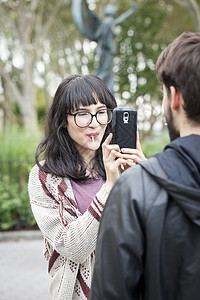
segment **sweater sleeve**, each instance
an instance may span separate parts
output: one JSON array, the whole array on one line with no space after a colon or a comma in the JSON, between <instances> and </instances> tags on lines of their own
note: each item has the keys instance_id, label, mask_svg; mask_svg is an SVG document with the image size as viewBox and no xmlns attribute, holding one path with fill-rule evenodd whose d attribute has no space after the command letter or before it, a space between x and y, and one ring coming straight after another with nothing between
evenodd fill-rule
<instances>
[{"instance_id":1,"label":"sweater sleeve","mask_svg":"<svg viewBox=\"0 0 200 300\"><path fill-rule=\"evenodd\" d=\"M65 193L60 191L61 183L59 186L58 178L53 180L51 175L48 173L49 179L45 181L40 174L41 170L36 165L30 172L28 188L32 210L37 223L44 236L52 246L59 254L68 258L76 263L83 263L91 254L95 250L100 218L109 193L106 189L104 185L96 195L87 210L82 216L78 210L76 204L72 198L73 194L69 186L66 186L67 192ZM63 183L63 179L59 180Z\"/></svg>"}]
</instances>

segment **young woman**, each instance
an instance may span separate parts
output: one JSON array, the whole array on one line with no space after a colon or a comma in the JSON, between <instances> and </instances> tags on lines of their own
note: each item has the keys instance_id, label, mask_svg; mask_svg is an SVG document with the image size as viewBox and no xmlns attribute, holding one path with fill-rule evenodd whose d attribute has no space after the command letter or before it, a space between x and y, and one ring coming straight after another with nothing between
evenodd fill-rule
<instances>
[{"instance_id":1,"label":"young woman","mask_svg":"<svg viewBox=\"0 0 200 300\"><path fill-rule=\"evenodd\" d=\"M109 193L121 172L121 164L125 169L144 157L138 143L138 149L125 149L122 155L118 145L111 145L112 134L109 134L111 130L112 110L116 105L115 99L104 83L98 77L91 75L74 75L63 80L57 90L47 116L45 137L38 147L36 153L36 164L30 172L29 185L29 192L32 209L38 225L44 235L45 243L44 255L48 261L48 271L52 277L50 289L51 298L56 300L89 299L91 279L95 256L95 248L100 218ZM40 153L45 159L39 162Z\"/></svg>"}]
</instances>

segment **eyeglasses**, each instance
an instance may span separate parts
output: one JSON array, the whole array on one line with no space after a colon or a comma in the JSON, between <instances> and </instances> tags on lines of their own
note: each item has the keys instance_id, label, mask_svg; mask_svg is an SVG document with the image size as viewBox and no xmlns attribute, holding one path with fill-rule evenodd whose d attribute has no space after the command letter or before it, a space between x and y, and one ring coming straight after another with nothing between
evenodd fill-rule
<instances>
[{"instance_id":1,"label":"eyeglasses","mask_svg":"<svg viewBox=\"0 0 200 300\"><path fill-rule=\"evenodd\" d=\"M73 113L75 114L69 113L67 114L74 116L74 120L76 125L81 128L89 126L92 123L93 117L96 117L97 122L102 125L106 125L110 123L112 119L112 109L101 109L94 114L85 111L79 112Z\"/></svg>"}]
</instances>

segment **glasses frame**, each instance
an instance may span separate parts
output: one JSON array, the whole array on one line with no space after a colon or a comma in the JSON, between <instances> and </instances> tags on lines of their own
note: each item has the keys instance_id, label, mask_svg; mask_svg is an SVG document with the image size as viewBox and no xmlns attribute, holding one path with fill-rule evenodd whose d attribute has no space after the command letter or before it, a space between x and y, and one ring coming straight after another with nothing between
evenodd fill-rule
<instances>
[{"instance_id":1,"label":"glasses frame","mask_svg":"<svg viewBox=\"0 0 200 300\"><path fill-rule=\"evenodd\" d=\"M99 110L94 114L90 113L92 112L86 112L91 115L91 120L87 125L83 126L79 126L76 121L76 115L82 112L79 112L81 111L74 113L67 113L67 114L72 116L74 117L74 121L77 126L81 128L84 128L88 126L92 123L94 117L95 117L97 122L101 125L108 125L112 120L112 118L105 124L100 123L97 118L97 114L101 111L104 110L113 112L113 109L107 108L103 109L105 108Z\"/></svg>"}]
</instances>

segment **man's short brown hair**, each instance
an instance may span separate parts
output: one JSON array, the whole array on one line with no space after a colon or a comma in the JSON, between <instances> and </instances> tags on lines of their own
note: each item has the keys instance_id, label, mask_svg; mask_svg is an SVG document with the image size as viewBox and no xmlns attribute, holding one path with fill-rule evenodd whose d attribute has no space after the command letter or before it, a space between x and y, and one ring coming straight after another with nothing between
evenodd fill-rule
<instances>
[{"instance_id":1,"label":"man's short brown hair","mask_svg":"<svg viewBox=\"0 0 200 300\"><path fill-rule=\"evenodd\" d=\"M195 122L200 123L200 33L188 32L184 32L171 43L160 55L157 61L156 66L156 71L158 79L168 88L171 86L173 86L180 91L183 97L185 105L184 106L185 111L188 118Z\"/></svg>"}]
</instances>

